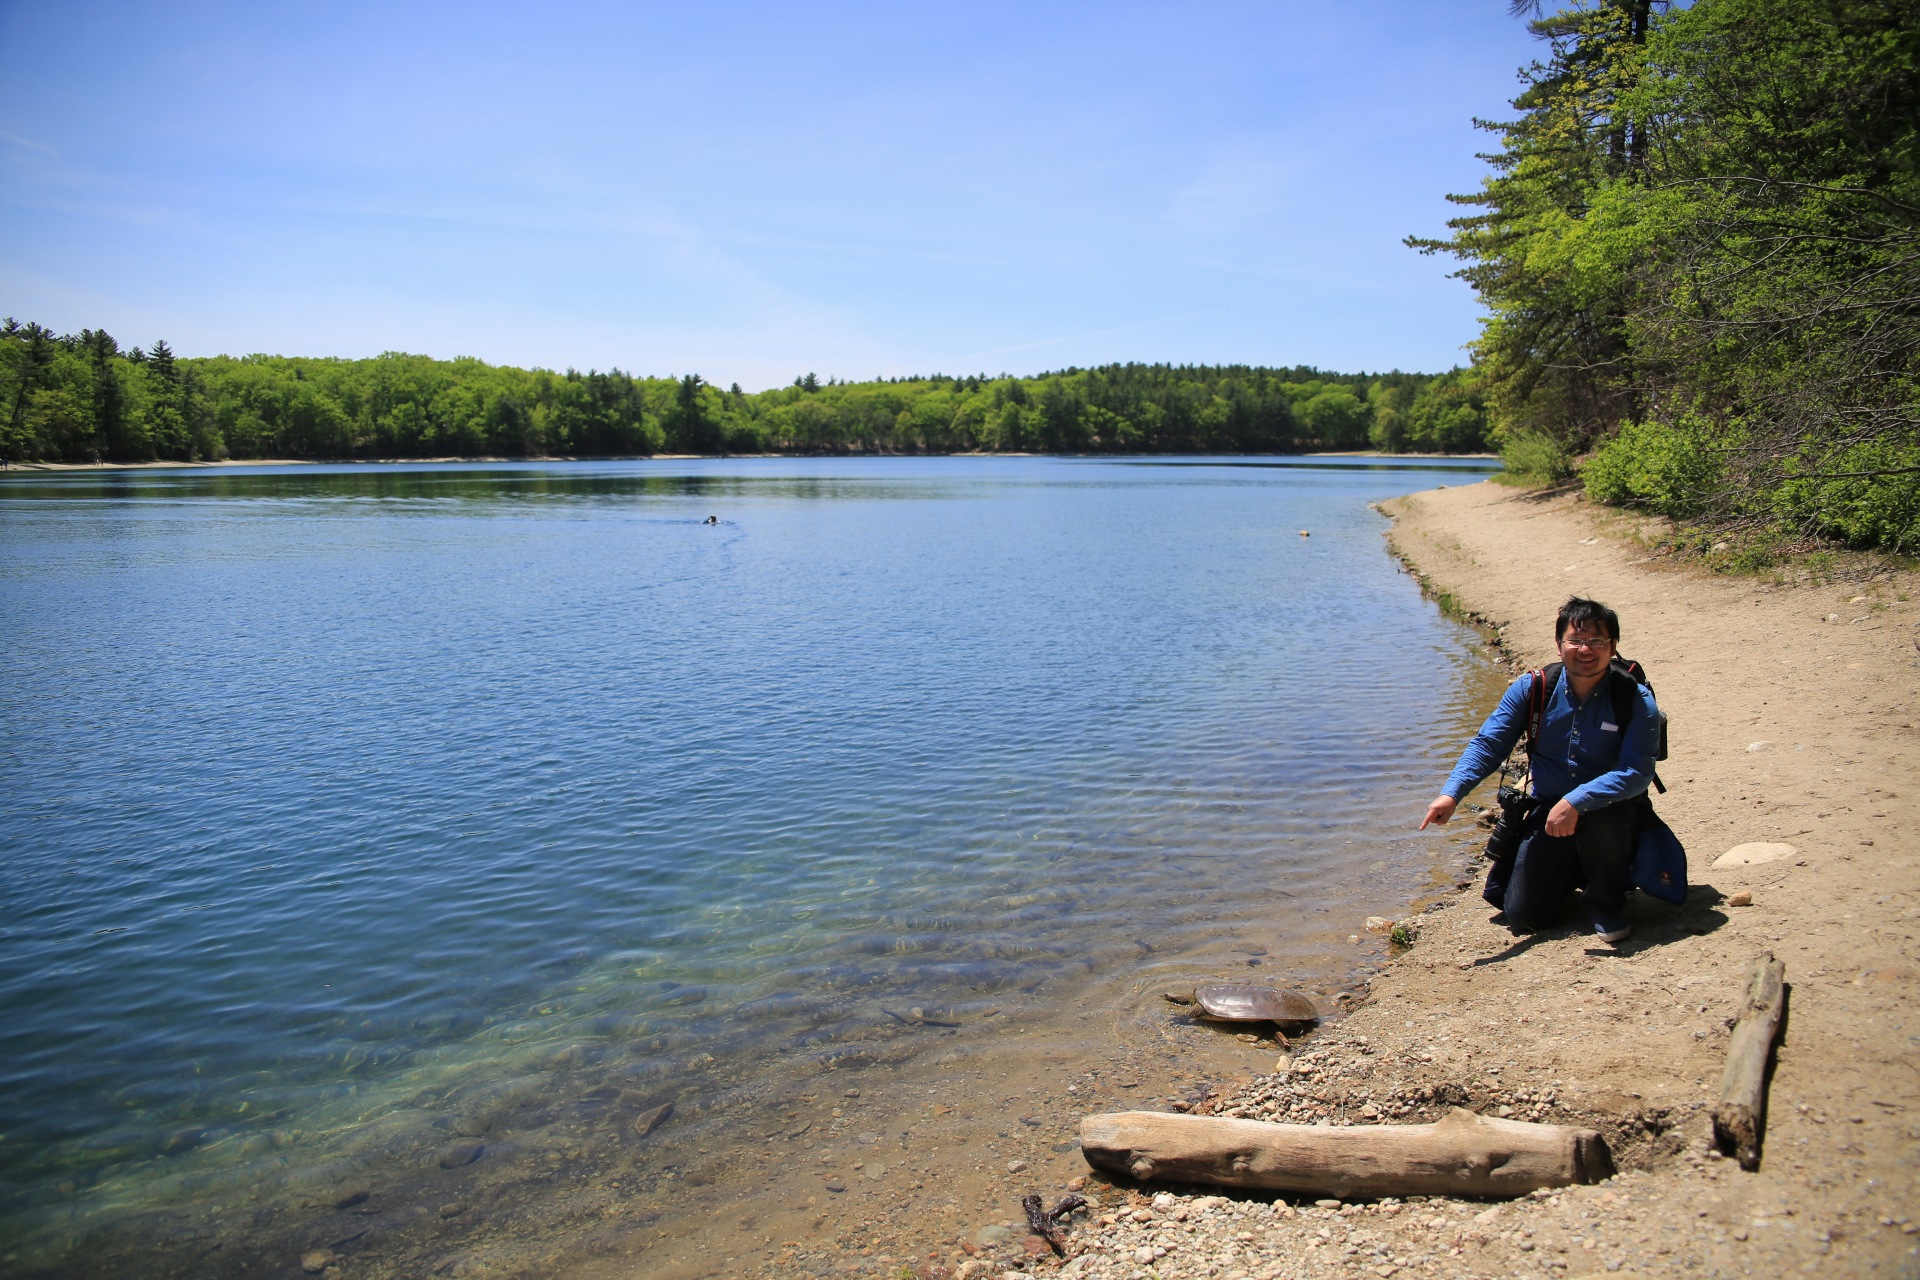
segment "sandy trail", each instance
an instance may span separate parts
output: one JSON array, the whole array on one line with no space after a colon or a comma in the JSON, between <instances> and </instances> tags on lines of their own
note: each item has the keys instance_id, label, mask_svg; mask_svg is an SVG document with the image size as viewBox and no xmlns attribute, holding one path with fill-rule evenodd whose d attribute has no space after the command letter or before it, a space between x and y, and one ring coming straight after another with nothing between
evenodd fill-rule
<instances>
[{"instance_id":1,"label":"sandy trail","mask_svg":"<svg viewBox=\"0 0 1920 1280\"><path fill-rule=\"evenodd\" d=\"M1920 1017L1916 1017L1915 933L1920 932L1920 878L1914 833L1920 772L1920 590L1911 575L1821 585L1720 577L1666 566L1631 537L1638 522L1567 499L1545 502L1488 483L1422 494L1400 501L1394 545L1420 571L1495 622L1525 666L1551 660L1552 614L1570 592L1604 599L1623 614L1623 649L1647 665L1673 723L1669 794L1657 806L1691 850L1695 888L1685 912L1638 900L1642 937L1611 956L1575 931L1527 949L1512 963L1449 968L1449 959L1503 955L1515 946L1469 895L1379 993L1385 1003L1455 1001L1485 1010L1508 1029L1482 1052L1554 1069L1596 1109L1632 1114L1635 1093L1669 1106L1712 1101L1746 966L1765 949L1786 961L1792 1012L1772 1087L1767 1158L1754 1176L1726 1169L1706 1186L1684 1165L1662 1171L1663 1193L1731 1222L1746 1206L1791 1206L1803 1229L1769 1238L1813 1246L1821 1229L1840 1232L1832 1247L1845 1275L1911 1272L1913 1238L1876 1221L1915 1211L1920 1145ZM1735 844L1760 841L1794 844L1798 855L1757 866L1716 868L1710 863ZM1746 889L1755 905L1735 908L1711 900ZM1529 1030L1548 1018L1566 1024L1559 1037ZM1669 941L1668 932L1702 905L1709 909ZM1724 1265L1745 1271L1758 1260L1730 1255Z\"/></svg>"},{"instance_id":2,"label":"sandy trail","mask_svg":"<svg viewBox=\"0 0 1920 1280\"><path fill-rule=\"evenodd\" d=\"M1910 572L1828 583L1714 576L1652 555L1634 517L1482 483L1416 494L1389 504L1394 549L1435 589L1495 627L1520 668L1552 661L1552 617L1569 593L1601 598L1622 614L1624 653L1645 663L1672 724L1669 791L1656 805L1689 848L1694 889L1685 908L1632 898L1633 938L1615 950L1589 937L1582 918L1527 940L1493 924L1475 883L1422 917L1421 940L1372 985L1366 1005L1315 1042L1289 1075L1251 1079L1208 1109L1260 1118L1362 1122L1435 1118L1434 1086L1476 1110L1595 1126L1607 1135L1623 1173L1607 1184L1505 1205L1449 1201L1334 1207L1180 1196L1148 1222L1092 1226L1077 1275L1242 1276L1920 1275L1920 1018L1915 1005L1920 893L1914 832L1920 769L1920 581ZM1760 1171L1746 1174L1710 1150L1710 1115L1746 970L1766 950L1784 959L1791 994ZM1761 865L1713 867L1720 854L1743 842L1790 843L1795 853ZM1146 1203L1133 1189L1098 1186L1103 1212ZM1409 824L1416 823L1439 779L1406 801ZM1492 804L1489 782L1468 803Z\"/></svg>"}]
</instances>

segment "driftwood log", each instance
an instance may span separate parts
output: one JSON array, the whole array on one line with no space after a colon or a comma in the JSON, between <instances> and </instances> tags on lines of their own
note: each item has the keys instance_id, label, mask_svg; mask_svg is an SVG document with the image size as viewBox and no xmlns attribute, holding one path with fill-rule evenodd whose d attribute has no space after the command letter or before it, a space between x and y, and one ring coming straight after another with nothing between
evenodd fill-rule
<instances>
[{"instance_id":1,"label":"driftwood log","mask_svg":"<svg viewBox=\"0 0 1920 1280\"><path fill-rule=\"evenodd\" d=\"M1601 1181L1615 1173L1604 1139L1593 1130L1493 1119L1456 1107L1437 1123L1413 1125L1313 1126L1139 1111L1090 1116L1080 1124L1082 1152L1093 1167L1144 1181L1192 1182L1326 1194L1343 1198L1429 1194L1519 1196L1539 1188Z\"/></svg>"},{"instance_id":2,"label":"driftwood log","mask_svg":"<svg viewBox=\"0 0 1920 1280\"><path fill-rule=\"evenodd\" d=\"M1784 964L1767 951L1755 959L1748 976L1743 1002L1731 1039L1718 1103L1713 1116L1716 1143L1724 1153L1736 1156L1743 1170L1757 1170L1765 1121L1768 1065L1785 1007Z\"/></svg>"}]
</instances>

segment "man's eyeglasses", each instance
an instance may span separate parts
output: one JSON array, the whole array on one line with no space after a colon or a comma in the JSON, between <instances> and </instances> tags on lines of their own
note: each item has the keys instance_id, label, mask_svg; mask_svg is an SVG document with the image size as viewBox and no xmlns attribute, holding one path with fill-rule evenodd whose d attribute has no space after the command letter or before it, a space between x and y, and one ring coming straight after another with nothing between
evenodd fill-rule
<instances>
[{"instance_id":1,"label":"man's eyeglasses","mask_svg":"<svg viewBox=\"0 0 1920 1280\"><path fill-rule=\"evenodd\" d=\"M1564 647L1585 649L1590 651L1610 647L1613 642L1609 637L1588 637L1566 636L1559 643Z\"/></svg>"}]
</instances>

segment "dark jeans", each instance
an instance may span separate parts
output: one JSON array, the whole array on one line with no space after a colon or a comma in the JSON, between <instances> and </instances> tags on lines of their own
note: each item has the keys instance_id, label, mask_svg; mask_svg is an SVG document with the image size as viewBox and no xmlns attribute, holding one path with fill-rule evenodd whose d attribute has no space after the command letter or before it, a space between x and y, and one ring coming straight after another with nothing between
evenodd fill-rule
<instances>
[{"instance_id":1,"label":"dark jeans","mask_svg":"<svg viewBox=\"0 0 1920 1280\"><path fill-rule=\"evenodd\" d=\"M1532 930L1552 924L1568 894L1578 885L1589 908L1612 914L1622 911L1634 850L1638 821L1646 800L1642 795L1580 816L1572 837L1552 837L1543 830L1550 804L1537 805L1525 824L1516 855L1511 862L1496 862L1489 871L1483 897L1506 914L1510 925Z\"/></svg>"}]
</instances>

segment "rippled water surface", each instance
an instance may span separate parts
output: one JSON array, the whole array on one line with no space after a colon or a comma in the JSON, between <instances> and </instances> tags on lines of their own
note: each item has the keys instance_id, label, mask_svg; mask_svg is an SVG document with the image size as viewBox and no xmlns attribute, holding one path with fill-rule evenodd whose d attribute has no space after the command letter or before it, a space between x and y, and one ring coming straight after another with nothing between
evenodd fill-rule
<instances>
[{"instance_id":1,"label":"rippled water surface","mask_svg":"<svg viewBox=\"0 0 1920 1280\"><path fill-rule=\"evenodd\" d=\"M0 888L0 1209L16 1232L131 1201L183 1171L297 1177L288 1138L369 1127L439 1074L470 1087L588 1064L631 1081L856 1052L877 1010L971 1011L1155 958L1206 953L1235 922L1263 921L1278 964L1328 902L1417 893L1423 865L1407 841L1408 797L1428 794L1457 742L1468 647L1389 560L1370 501L1474 474L1475 465L1337 460L810 459L586 464L316 467L0 476Z\"/></svg>"}]
</instances>

